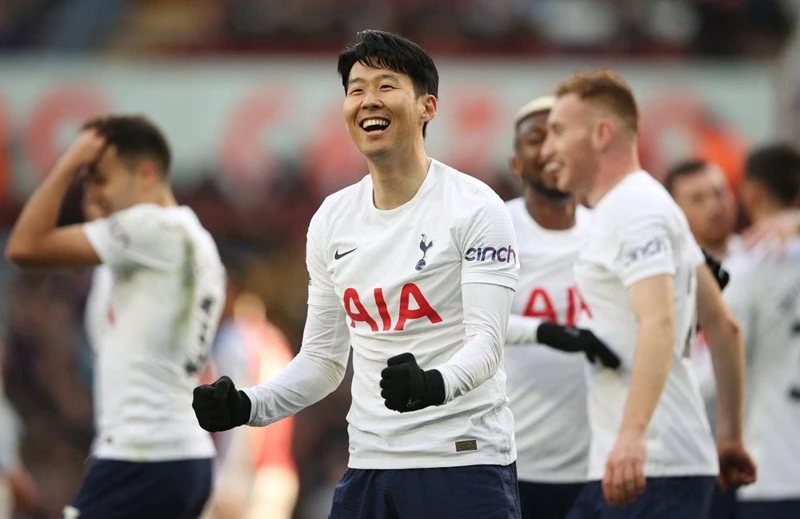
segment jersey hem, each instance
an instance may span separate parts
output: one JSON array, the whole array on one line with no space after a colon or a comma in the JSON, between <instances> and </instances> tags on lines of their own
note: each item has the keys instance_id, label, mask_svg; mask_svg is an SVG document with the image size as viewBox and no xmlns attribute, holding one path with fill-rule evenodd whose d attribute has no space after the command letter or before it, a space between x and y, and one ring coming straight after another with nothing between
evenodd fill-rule
<instances>
[{"instance_id":1,"label":"jersey hem","mask_svg":"<svg viewBox=\"0 0 800 519\"><path fill-rule=\"evenodd\" d=\"M412 455L407 459L400 457L357 457L351 456L348 463L348 468L363 470L417 469L459 467L486 465L506 466L515 462L517 457L510 453L506 455L490 455L463 457L442 457L428 458Z\"/></svg>"}]
</instances>

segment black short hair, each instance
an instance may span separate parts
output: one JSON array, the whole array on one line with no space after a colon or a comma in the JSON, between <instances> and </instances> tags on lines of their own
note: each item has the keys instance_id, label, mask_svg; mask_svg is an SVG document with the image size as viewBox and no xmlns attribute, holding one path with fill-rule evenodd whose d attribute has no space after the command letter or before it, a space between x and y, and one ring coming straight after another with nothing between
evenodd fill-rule
<instances>
[{"instance_id":1,"label":"black short hair","mask_svg":"<svg viewBox=\"0 0 800 519\"><path fill-rule=\"evenodd\" d=\"M384 68L407 76L411 79L417 96L428 94L438 98L439 77L434 61L424 49L415 43L398 35L383 31L371 30L357 32L356 42L350 45L339 54L337 67L346 93L351 68L358 62L367 67L376 68ZM427 122L423 126L423 137L425 137Z\"/></svg>"},{"instance_id":2,"label":"black short hair","mask_svg":"<svg viewBox=\"0 0 800 519\"><path fill-rule=\"evenodd\" d=\"M800 152L793 146L787 143L778 143L761 147L754 150L748 155L745 166L745 178L756 182L766 189L770 196L784 207L790 207L797 203L800 198Z\"/></svg>"},{"instance_id":3,"label":"black short hair","mask_svg":"<svg viewBox=\"0 0 800 519\"><path fill-rule=\"evenodd\" d=\"M144 159L152 160L157 166L163 177L167 178L171 165L171 151L165 136L157 126L145 117L140 115L109 115L92 119L84 124L83 129L93 129L99 134L106 139L107 144L115 147L119 158L133 167Z\"/></svg>"},{"instance_id":4,"label":"black short hair","mask_svg":"<svg viewBox=\"0 0 800 519\"><path fill-rule=\"evenodd\" d=\"M674 188L678 179L688 177L698 173L707 168L709 164L707 161L700 159L693 158L680 161L673 165L668 169L664 179L664 186L671 195L674 195Z\"/></svg>"}]
</instances>

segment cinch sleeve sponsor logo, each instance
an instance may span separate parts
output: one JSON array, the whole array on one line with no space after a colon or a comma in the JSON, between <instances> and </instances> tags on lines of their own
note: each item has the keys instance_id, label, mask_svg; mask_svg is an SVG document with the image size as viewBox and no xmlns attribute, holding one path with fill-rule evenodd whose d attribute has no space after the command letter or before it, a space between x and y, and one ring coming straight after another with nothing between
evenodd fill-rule
<instances>
[{"instance_id":1,"label":"cinch sleeve sponsor logo","mask_svg":"<svg viewBox=\"0 0 800 519\"><path fill-rule=\"evenodd\" d=\"M516 251L510 246L497 248L491 247L485 247L469 248L466 252L464 259L469 262L476 261L482 262L485 261L494 261L502 263L517 263Z\"/></svg>"},{"instance_id":2,"label":"cinch sleeve sponsor logo","mask_svg":"<svg viewBox=\"0 0 800 519\"><path fill-rule=\"evenodd\" d=\"M659 236L649 240L643 245L630 248L625 255L625 262L624 266L627 267L638 261L649 258L669 250L669 245L665 237Z\"/></svg>"}]
</instances>

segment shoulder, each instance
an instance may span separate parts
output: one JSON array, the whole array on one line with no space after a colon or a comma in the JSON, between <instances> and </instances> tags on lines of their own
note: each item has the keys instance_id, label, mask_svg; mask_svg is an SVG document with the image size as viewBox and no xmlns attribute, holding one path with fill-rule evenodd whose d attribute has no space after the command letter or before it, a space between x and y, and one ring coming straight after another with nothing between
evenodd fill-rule
<instances>
[{"instance_id":1,"label":"shoulder","mask_svg":"<svg viewBox=\"0 0 800 519\"><path fill-rule=\"evenodd\" d=\"M108 217L108 222L113 231L115 227L122 231L140 236L152 233L157 235L163 232L177 232L180 227L179 209L175 207L166 208L153 204L138 204L126 209L115 213Z\"/></svg>"},{"instance_id":2,"label":"shoulder","mask_svg":"<svg viewBox=\"0 0 800 519\"><path fill-rule=\"evenodd\" d=\"M485 183L478 179L440 162L434 160L433 164L441 178L443 187L447 190L447 194L456 201L472 202L481 205L504 205L504 203L494 190Z\"/></svg>"},{"instance_id":3,"label":"shoulder","mask_svg":"<svg viewBox=\"0 0 800 519\"><path fill-rule=\"evenodd\" d=\"M646 172L641 171L632 174L624 180L604 198L594 211L594 217L600 222L612 225L616 228L622 229L652 225L674 227L683 216L681 211L664 187Z\"/></svg>"}]
</instances>

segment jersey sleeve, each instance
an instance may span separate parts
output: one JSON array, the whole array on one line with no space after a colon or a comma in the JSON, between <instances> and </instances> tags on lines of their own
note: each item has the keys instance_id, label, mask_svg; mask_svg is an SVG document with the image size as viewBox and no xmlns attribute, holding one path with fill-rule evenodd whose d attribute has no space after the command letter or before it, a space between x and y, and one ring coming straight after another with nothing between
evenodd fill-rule
<instances>
[{"instance_id":1,"label":"jersey sleeve","mask_svg":"<svg viewBox=\"0 0 800 519\"><path fill-rule=\"evenodd\" d=\"M473 390L495 375L503 360L503 352L509 316L514 294L513 289L493 283L487 284L472 283L465 286L462 292L464 310L465 344L447 362L437 368L441 374L445 385L445 403L450 401Z\"/></svg>"},{"instance_id":2,"label":"jersey sleeve","mask_svg":"<svg viewBox=\"0 0 800 519\"><path fill-rule=\"evenodd\" d=\"M325 246L327 234L324 221L323 205L312 218L307 235L306 261L309 274L308 297L308 305L329 307L342 305L335 294L334 286L325 259Z\"/></svg>"},{"instance_id":3,"label":"jersey sleeve","mask_svg":"<svg viewBox=\"0 0 800 519\"><path fill-rule=\"evenodd\" d=\"M350 349L350 333L346 321L343 307L309 305L300 352L283 370L266 383L244 389L252 404L249 425L264 426L296 413L322 399L338 387L345 375Z\"/></svg>"},{"instance_id":4,"label":"jersey sleeve","mask_svg":"<svg viewBox=\"0 0 800 519\"><path fill-rule=\"evenodd\" d=\"M676 271L674 256L674 245L672 236L668 227L666 217L655 215L650 215L640 218L631 215L628 223L621 228L618 235L619 244L618 253L614 263L614 267L621 280L624 287L628 288L641 280L663 274L674 275Z\"/></svg>"},{"instance_id":5,"label":"jersey sleeve","mask_svg":"<svg viewBox=\"0 0 800 519\"><path fill-rule=\"evenodd\" d=\"M515 290L517 285L519 265L516 236L512 221L507 209L499 197L494 196L483 200L479 207L472 212L457 236L462 257L462 284L469 283L495 284Z\"/></svg>"},{"instance_id":6,"label":"jersey sleeve","mask_svg":"<svg viewBox=\"0 0 800 519\"><path fill-rule=\"evenodd\" d=\"M164 221L163 209L153 205L139 205L116 213L107 218L98 219L83 225L83 229L90 243L103 263L114 270L137 268L147 268L159 270L171 270L180 265L184 249L185 239L177 229Z\"/></svg>"}]
</instances>

